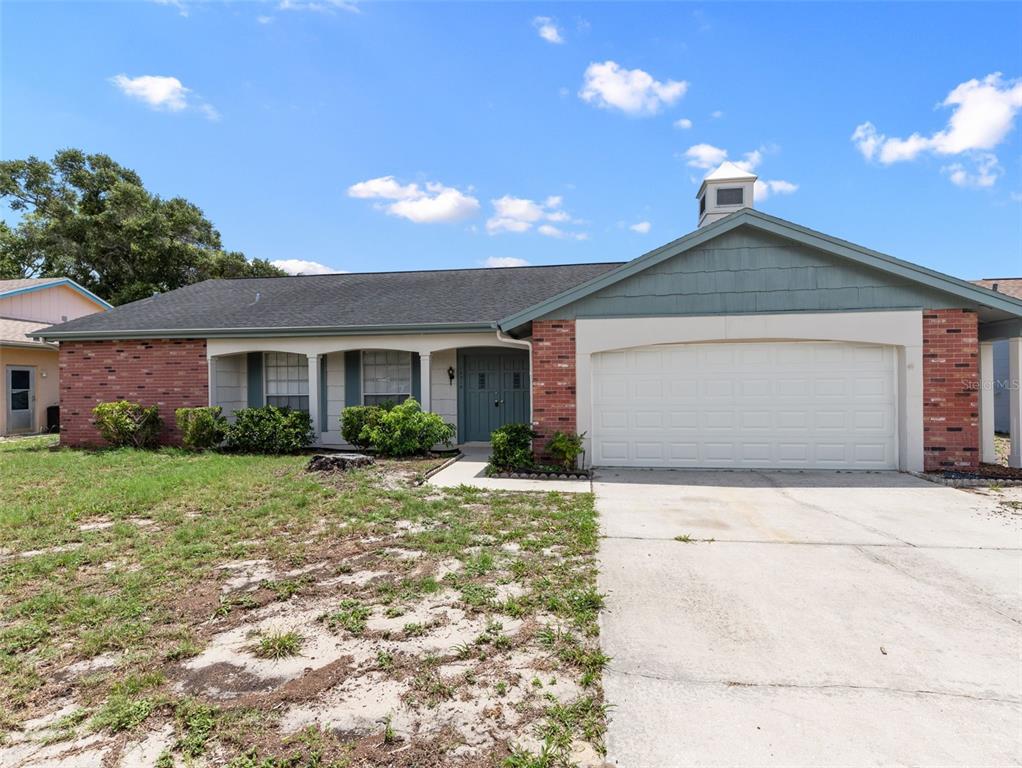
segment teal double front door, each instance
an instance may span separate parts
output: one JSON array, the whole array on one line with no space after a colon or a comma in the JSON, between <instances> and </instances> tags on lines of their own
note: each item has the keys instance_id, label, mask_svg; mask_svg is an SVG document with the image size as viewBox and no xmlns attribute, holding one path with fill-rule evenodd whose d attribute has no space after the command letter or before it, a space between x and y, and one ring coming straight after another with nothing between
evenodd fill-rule
<instances>
[{"instance_id":1,"label":"teal double front door","mask_svg":"<svg viewBox=\"0 0 1022 768\"><path fill-rule=\"evenodd\" d=\"M493 431L506 423L528 423L530 418L529 356L527 350L485 349L462 349L458 353L459 425L459 441L464 442L488 442Z\"/></svg>"}]
</instances>

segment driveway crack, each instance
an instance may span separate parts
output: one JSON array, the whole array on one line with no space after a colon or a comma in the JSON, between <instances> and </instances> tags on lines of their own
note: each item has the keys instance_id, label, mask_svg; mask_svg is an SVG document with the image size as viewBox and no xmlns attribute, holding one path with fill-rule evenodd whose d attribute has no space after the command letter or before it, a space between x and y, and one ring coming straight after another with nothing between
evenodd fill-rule
<instances>
[{"instance_id":1,"label":"driveway crack","mask_svg":"<svg viewBox=\"0 0 1022 768\"><path fill-rule=\"evenodd\" d=\"M834 683L812 684L715 680L703 680L620 670L610 666L607 670L621 675L668 682L684 683L695 685L746 688L786 689L801 690L855 690L964 699L1016 705L1022 704L1022 699L1007 698L927 689L911 689L883 686L860 685L847 683Z\"/></svg>"},{"instance_id":2,"label":"driveway crack","mask_svg":"<svg viewBox=\"0 0 1022 768\"><path fill-rule=\"evenodd\" d=\"M754 470L749 471L761 478L783 497L799 506L834 517L862 528L874 534L896 540L909 547L916 547L912 543L897 536L854 519L840 514L821 506L807 502L792 495L789 489L765 472Z\"/></svg>"}]
</instances>

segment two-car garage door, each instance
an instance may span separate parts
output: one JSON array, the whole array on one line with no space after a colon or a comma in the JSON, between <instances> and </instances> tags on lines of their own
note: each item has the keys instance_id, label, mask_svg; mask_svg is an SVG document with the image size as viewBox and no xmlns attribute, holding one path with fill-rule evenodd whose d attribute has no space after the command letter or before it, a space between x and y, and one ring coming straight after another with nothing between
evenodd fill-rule
<instances>
[{"instance_id":1,"label":"two-car garage door","mask_svg":"<svg viewBox=\"0 0 1022 768\"><path fill-rule=\"evenodd\" d=\"M895 355L893 347L819 342L762 342L661 345L593 355L593 463L599 466L754 467L892 469L897 467Z\"/></svg>"}]
</instances>

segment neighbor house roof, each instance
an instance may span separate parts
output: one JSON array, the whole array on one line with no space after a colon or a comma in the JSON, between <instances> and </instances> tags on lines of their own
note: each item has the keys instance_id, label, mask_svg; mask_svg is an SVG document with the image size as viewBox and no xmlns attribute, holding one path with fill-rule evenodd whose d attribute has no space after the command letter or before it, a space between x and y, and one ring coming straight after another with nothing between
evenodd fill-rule
<instances>
[{"instance_id":1,"label":"neighbor house roof","mask_svg":"<svg viewBox=\"0 0 1022 768\"><path fill-rule=\"evenodd\" d=\"M318 334L481 329L494 327L500 318L522 310L617 267L621 263L594 263L570 265L367 273L206 281L118 307L111 311L79 318L46 329L46 339L118 337L163 335L203 337L254 334Z\"/></svg>"},{"instance_id":2,"label":"neighbor house roof","mask_svg":"<svg viewBox=\"0 0 1022 768\"><path fill-rule=\"evenodd\" d=\"M714 238L740 227L749 227L927 286L976 304L992 309L1015 324L1022 315L1022 300L977 285L807 228L751 208L743 208L674 241L603 273L519 312L500 319L499 328L510 330L555 311L582 298L705 243Z\"/></svg>"},{"instance_id":3,"label":"neighbor house roof","mask_svg":"<svg viewBox=\"0 0 1022 768\"><path fill-rule=\"evenodd\" d=\"M30 338L29 335L42 328L47 327L47 323L0 317L0 346L15 346L22 347L55 349L54 345Z\"/></svg>"},{"instance_id":4,"label":"neighbor house roof","mask_svg":"<svg viewBox=\"0 0 1022 768\"><path fill-rule=\"evenodd\" d=\"M1016 277L1012 278L988 278L973 281L975 284L993 291L1017 298L1022 299L1022 277Z\"/></svg>"},{"instance_id":5,"label":"neighbor house roof","mask_svg":"<svg viewBox=\"0 0 1022 768\"><path fill-rule=\"evenodd\" d=\"M26 278L6 280L0 280L0 298L6 298L10 296L51 288L57 286L65 286L81 294L106 309L111 309L112 305L98 296L69 278L63 277L52 277L50 278Z\"/></svg>"}]
</instances>

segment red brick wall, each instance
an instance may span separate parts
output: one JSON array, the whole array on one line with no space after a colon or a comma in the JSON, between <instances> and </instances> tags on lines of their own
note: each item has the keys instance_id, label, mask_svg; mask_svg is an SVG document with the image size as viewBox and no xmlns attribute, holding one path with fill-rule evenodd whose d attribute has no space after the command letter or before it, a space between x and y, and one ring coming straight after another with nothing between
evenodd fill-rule
<instances>
[{"instance_id":1,"label":"red brick wall","mask_svg":"<svg viewBox=\"0 0 1022 768\"><path fill-rule=\"evenodd\" d=\"M174 414L176 408L208 405L208 368L205 339L149 339L143 340L85 341L63 341L59 349L61 428L61 444L74 447L103 445L103 441L93 423L92 410L97 403L125 399L158 406L164 425L160 438L162 443L173 444L180 442L180 434L176 428Z\"/></svg>"},{"instance_id":2,"label":"red brick wall","mask_svg":"<svg viewBox=\"0 0 1022 768\"><path fill-rule=\"evenodd\" d=\"M572 432L576 431L576 363L575 320L539 320L532 323L532 395L533 427L540 435L534 442L534 450L537 456L541 456L545 444L555 431Z\"/></svg>"},{"instance_id":3,"label":"red brick wall","mask_svg":"<svg viewBox=\"0 0 1022 768\"><path fill-rule=\"evenodd\" d=\"M978 319L975 311L958 309L923 311L923 392L924 466L927 471L977 466L979 457L978 382Z\"/></svg>"}]
</instances>

